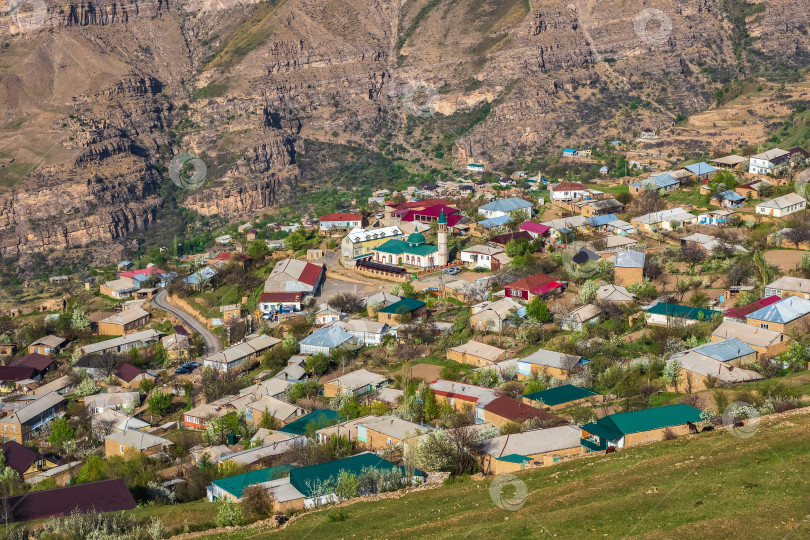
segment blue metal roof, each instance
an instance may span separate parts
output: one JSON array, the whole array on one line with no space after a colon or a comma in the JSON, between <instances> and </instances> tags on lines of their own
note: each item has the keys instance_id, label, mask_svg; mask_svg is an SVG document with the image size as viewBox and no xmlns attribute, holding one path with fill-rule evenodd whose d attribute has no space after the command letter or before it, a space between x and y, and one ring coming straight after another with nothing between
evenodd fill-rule
<instances>
[{"instance_id":1,"label":"blue metal roof","mask_svg":"<svg viewBox=\"0 0 810 540\"><path fill-rule=\"evenodd\" d=\"M479 210L509 212L521 209L530 208L534 205L530 202L517 197L513 197L505 199L497 200L480 207Z\"/></svg>"},{"instance_id":2,"label":"blue metal roof","mask_svg":"<svg viewBox=\"0 0 810 540\"><path fill-rule=\"evenodd\" d=\"M503 225L511 221L511 217L507 215L508 216L501 216L485 220L478 222L481 226L488 229Z\"/></svg>"},{"instance_id":3,"label":"blue metal roof","mask_svg":"<svg viewBox=\"0 0 810 540\"><path fill-rule=\"evenodd\" d=\"M327 347L332 348L337 347L354 337L350 333L339 327L332 326L318 329L311 334L300 341L300 345L305 345L319 347Z\"/></svg>"},{"instance_id":4,"label":"blue metal roof","mask_svg":"<svg viewBox=\"0 0 810 540\"><path fill-rule=\"evenodd\" d=\"M679 180L675 178L668 173L664 173L630 184L630 186L637 187L643 187L650 184L652 181L659 189L674 185L680 184Z\"/></svg>"},{"instance_id":5,"label":"blue metal roof","mask_svg":"<svg viewBox=\"0 0 810 540\"><path fill-rule=\"evenodd\" d=\"M718 170L705 162L701 162L683 167L694 174L699 175L709 174Z\"/></svg>"},{"instance_id":6,"label":"blue metal roof","mask_svg":"<svg viewBox=\"0 0 810 540\"><path fill-rule=\"evenodd\" d=\"M210 267L205 267L192 274L183 280L190 284L195 284L200 283L206 280L211 278L217 274L216 270Z\"/></svg>"},{"instance_id":7,"label":"blue metal roof","mask_svg":"<svg viewBox=\"0 0 810 540\"><path fill-rule=\"evenodd\" d=\"M734 201L744 201L745 197L739 194L732 190L727 190L718 194L718 198L720 199Z\"/></svg>"},{"instance_id":8,"label":"blue metal roof","mask_svg":"<svg viewBox=\"0 0 810 540\"><path fill-rule=\"evenodd\" d=\"M587 219L590 225L596 227L605 225L609 223L618 219L614 214L608 214L606 215L595 216Z\"/></svg>"},{"instance_id":9,"label":"blue metal roof","mask_svg":"<svg viewBox=\"0 0 810 540\"><path fill-rule=\"evenodd\" d=\"M719 361L726 362L755 353L755 349L735 338L708 343L694 349L695 351Z\"/></svg>"},{"instance_id":10,"label":"blue metal roof","mask_svg":"<svg viewBox=\"0 0 810 540\"><path fill-rule=\"evenodd\" d=\"M747 317L752 319L776 323L787 323L810 313L810 300L806 300L802 298L793 296L784 299L749 314Z\"/></svg>"}]
</instances>

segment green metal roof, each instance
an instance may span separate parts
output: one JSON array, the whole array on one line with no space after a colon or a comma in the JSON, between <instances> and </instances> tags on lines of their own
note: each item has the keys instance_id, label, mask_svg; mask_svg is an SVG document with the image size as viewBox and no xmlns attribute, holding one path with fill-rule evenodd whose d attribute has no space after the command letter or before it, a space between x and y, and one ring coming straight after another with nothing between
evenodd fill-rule
<instances>
[{"instance_id":1,"label":"green metal roof","mask_svg":"<svg viewBox=\"0 0 810 540\"><path fill-rule=\"evenodd\" d=\"M397 239L392 239L373 249L380 252L395 254L401 254L406 253L418 256L427 256L438 251L436 246L429 244L424 244L412 246L408 244L408 242Z\"/></svg>"},{"instance_id":2,"label":"green metal roof","mask_svg":"<svg viewBox=\"0 0 810 540\"><path fill-rule=\"evenodd\" d=\"M318 429L324 428L337 422L341 421L339 412L328 409L316 409L310 413L280 428L279 431L299 435L303 435L307 433L307 426L312 423Z\"/></svg>"},{"instance_id":3,"label":"green metal roof","mask_svg":"<svg viewBox=\"0 0 810 540\"><path fill-rule=\"evenodd\" d=\"M701 410L685 404L672 405L609 415L589 424L584 425L582 429L588 432L612 441L617 440L624 435L686 424L687 421L696 422L701 420Z\"/></svg>"},{"instance_id":4,"label":"green metal roof","mask_svg":"<svg viewBox=\"0 0 810 540\"><path fill-rule=\"evenodd\" d=\"M396 468L401 470L404 476L405 468L394 464L370 452L360 454L331 462L294 469L290 472L290 481L293 486L306 497L312 496L311 487L317 484L327 484L336 481L341 471L345 471L359 476L365 468L389 469ZM413 475L423 475L424 473L415 469Z\"/></svg>"},{"instance_id":5,"label":"green metal roof","mask_svg":"<svg viewBox=\"0 0 810 540\"><path fill-rule=\"evenodd\" d=\"M533 460L529 457L518 454L509 454L511 455L502 456L496 459L499 461L514 463L525 463Z\"/></svg>"},{"instance_id":6,"label":"green metal roof","mask_svg":"<svg viewBox=\"0 0 810 540\"><path fill-rule=\"evenodd\" d=\"M287 476L294 467L290 465L283 465L279 466L261 469L238 475L220 479L213 480L212 484L218 487L236 498L240 498L245 490L249 487L261 483L266 482Z\"/></svg>"},{"instance_id":7,"label":"green metal roof","mask_svg":"<svg viewBox=\"0 0 810 540\"><path fill-rule=\"evenodd\" d=\"M418 232L414 232L407 237L406 242L410 244L423 244L427 241L424 235Z\"/></svg>"},{"instance_id":8,"label":"green metal roof","mask_svg":"<svg viewBox=\"0 0 810 540\"><path fill-rule=\"evenodd\" d=\"M402 312L410 313L422 307L426 306L426 303L412 298L404 298L399 301L378 310L377 313L383 313L398 314Z\"/></svg>"},{"instance_id":9,"label":"green metal roof","mask_svg":"<svg viewBox=\"0 0 810 540\"><path fill-rule=\"evenodd\" d=\"M664 315L685 318L695 320L701 320L701 312L702 314L702 319L707 321L712 319L714 315L722 313L718 311L707 309L659 302L645 311L647 313Z\"/></svg>"},{"instance_id":10,"label":"green metal roof","mask_svg":"<svg viewBox=\"0 0 810 540\"><path fill-rule=\"evenodd\" d=\"M545 405L554 406L561 404L596 395L602 395L590 389L575 386L570 384L566 384L558 387L532 393L525 395L526 398L537 401L542 401Z\"/></svg>"}]
</instances>

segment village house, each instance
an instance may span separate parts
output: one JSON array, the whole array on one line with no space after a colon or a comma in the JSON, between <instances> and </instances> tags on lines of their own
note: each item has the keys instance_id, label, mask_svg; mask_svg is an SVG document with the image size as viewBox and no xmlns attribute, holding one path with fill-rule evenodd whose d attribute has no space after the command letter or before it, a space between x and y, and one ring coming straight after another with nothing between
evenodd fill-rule
<instances>
[{"instance_id":1,"label":"village house","mask_svg":"<svg viewBox=\"0 0 810 540\"><path fill-rule=\"evenodd\" d=\"M23 443L34 437L44 425L54 419L58 413L64 409L67 402L62 396L55 392L43 396L18 409L11 411L0 411L0 429L3 435L3 442L12 441Z\"/></svg>"},{"instance_id":2,"label":"village house","mask_svg":"<svg viewBox=\"0 0 810 540\"><path fill-rule=\"evenodd\" d=\"M786 333L790 330L795 328L807 331L810 320L810 300L795 296L789 296L747 315L746 324L760 328Z\"/></svg>"},{"instance_id":3,"label":"village house","mask_svg":"<svg viewBox=\"0 0 810 540\"><path fill-rule=\"evenodd\" d=\"M717 192L712 195L710 199L710 204L724 208L731 209L745 206L746 202L746 197L733 190L725 190L727 191Z\"/></svg>"},{"instance_id":4,"label":"village house","mask_svg":"<svg viewBox=\"0 0 810 540\"><path fill-rule=\"evenodd\" d=\"M8 343L0 343L0 358L14 355L16 351L16 344L12 342Z\"/></svg>"},{"instance_id":5,"label":"village house","mask_svg":"<svg viewBox=\"0 0 810 540\"><path fill-rule=\"evenodd\" d=\"M174 333L163 337L161 343L166 353L167 359L172 360L181 360L185 361L191 357L191 343L189 337L178 333Z\"/></svg>"},{"instance_id":6,"label":"village house","mask_svg":"<svg viewBox=\"0 0 810 540\"><path fill-rule=\"evenodd\" d=\"M684 391L692 393L720 386L731 386L736 384L761 380L765 377L756 372L738 367L729 362L724 362L692 350L672 357L681 365L677 383L672 383L667 386L667 391Z\"/></svg>"},{"instance_id":7,"label":"village house","mask_svg":"<svg viewBox=\"0 0 810 540\"><path fill-rule=\"evenodd\" d=\"M39 396L43 396L52 392L54 392L60 395L66 395L75 392L75 385L71 381L70 376L65 375L50 382L40 386L33 390L33 394Z\"/></svg>"},{"instance_id":8,"label":"village house","mask_svg":"<svg viewBox=\"0 0 810 540\"><path fill-rule=\"evenodd\" d=\"M420 320L427 315L426 303L412 298L404 298L399 301L377 310L378 321L390 324L399 324L403 322Z\"/></svg>"},{"instance_id":9,"label":"village house","mask_svg":"<svg viewBox=\"0 0 810 540\"><path fill-rule=\"evenodd\" d=\"M545 429L536 429L497 437L483 441L482 445L483 457L482 468L486 474L503 474L512 473L532 467L547 466L562 460L569 456L577 455L581 453L580 430L578 426L561 426Z\"/></svg>"},{"instance_id":10,"label":"village house","mask_svg":"<svg viewBox=\"0 0 810 540\"><path fill-rule=\"evenodd\" d=\"M736 193L748 199L753 198L763 198L766 194L771 193L773 187L773 183L765 179L760 179L738 186L734 190Z\"/></svg>"},{"instance_id":11,"label":"village house","mask_svg":"<svg viewBox=\"0 0 810 540\"><path fill-rule=\"evenodd\" d=\"M0 366L0 392L5 393L10 393L18 390L25 394L29 392L36 384L41 377L36 375L36 371L33 367L15 366Z\"/></svg>"},{"instance_id":12,"label":"village house","mask_svg":"<svg viewBox=\"0 0 810 540\"><path fill-rule=\"evenodd\" d=\"M370 295L363 299L363 303L367 308L369 317L375 317L377 309L388 306L401 300L401 297L392 294L384 291Z\"/></svg>"},{"instance_id":13,"label":"village house","mask_svg":"<svg viewBox=\"0 0 810 540\"><path fill-rule=\"evenodd\" d=\"M765 152L753 155L749 160L749 174L772 174L788 164L790 157L790 152L778 148L774 148Z\"/></svg>"},{"instance_id":14,"label":"village house","mask_svg":"<svg viewBox=\"0 0 810 540\"><path fill-rule=\"evenodd\" d=\"M702 212L698 216L698 223L702 225L715 226L721 226L726 224L731 216L734 215L734 211L722 209L724 210L709 210Z\"/></svg>"},{"instance_id":15,"label":"village house","mask_svg":"<svg viewBox=\"0 0 810 540\"><path fill-rule=\"evenodd\" d=\"M492 401L498 397L497 393L493 389L447 380L439 379L429 384L429 387L434 391L438 404L447 403L456 411L472 410L480 405L484 405Z\"/></svg>"},{"instance_id":16,"label":"village house","mask_svg":"<svg viewBox=\"0 0 810 540\"><path fill-rule=\"evenodd\" d=\"M34 370L31 378L39 380L49 371L53 369L56 365L56 361L52 358L38 353L31 353L18 358L9 363L7 367L16 367L29 368Z\"/></svg>"},{"instance_id":17,"label":"village house","mask_svg":"<svg viewBox=\"0 0 810 540\"><path fill-rule=\"evenodd\" d=\"M267 415L272 418L272 423L276 426L283 426L308 413L306 409L301 408L271 396L264 396L259 399L247 405L245 409L245 418L254 425L261 425L263 418Z\"/></svg>"},{"instance_id":18,"label":"village house","mask_svg":"<svg viewBox=\"0 0 810 540\"><path fill-rule=\"evenodd\" d=\"M646 140L653 139L658 139L655 128L642 128L641 133L640 131L641 137L642 139Z\"/></svg>"},{"instance_id":19,"label":"village house","mask_svg":"<svg viewBox=\"0 0 810 540\"><path fill-rule=\"evenodd\" d=\"M783 196L762 202L756 205L756 214L766 215L774 217L785 217L805 209L806 205L806 200L800 195L796 193L790 193Z\"/></svg>"},{"instance_id":20,"label":"village house","mask_svg":"<svg viewBox=\"0 0 810 540\"><path fill-rule=\"evenodd\" d=\"M661 229L666 230L672 230L675 228L681 228L688 225L692 225L697 223L697 217L680 207L651 213L631 219L630 223L640 231L651 232Z\"/></svg>"},{"instance_id":21,"label":"village house","mask_svg":"<svg viewBox=\"0 0 810 540\"><path fill-rule=\"evenodd\" d=\"M507 358L509 351L481 342L472 340L464 344L447 349L446 355L447 359L477 367L486 367Z\"/></svg>"},{"instance_id":22,"label":"village house","mask_svg":"<svg viewBox=\"0 0 810 540\"><path fill-rule=\"evenodd\" d=\"M686 166L683 169L688 172L691 179L696 182L704 182L713 178L716 173L717 169L710 165L704 162L701 162Z\"/></svg>"},{"instance_id":23,"label":"village house","mask_svg":"<svg viewBox=\"0 0 810 540\"><path fill-rule=\"evenodd\" d=\"M574 405L596 404L604 398L598 392L585 388L567 384L560 386L524 395L522 399L526 403L555 411Z\"/></svg>"},{"instance_id":24,"label":"village house","mask_svg":"<svg viewBox=\"0 0 810 540\"><path fill-rule=\"evenodd\" d=\"M5 519L6 523L23 522L79 514L113 512L136 509L137 504L123 479L117 478L100 481L29 492L23 494L8 497L3 500L5 506L10 509Z\"/></svg>"},{"instance_id":25,"label":"village house","mask_svg":"<svg viewBox=\"0 0 810 540\"><path fill-rule=\"evenodd\" d=\"M321 232L349 229L361 227L363 219L361 214L345 213L334 213L325 215L319 217L319 227Z\"/></svg>"},{"instance_id":26,"label":"village house","mask_svg":"<svg viewBox=\"0 0 810 540\"><path fill-rule=\"evenodd\" d=\"M524 214L527 219L531 218L533 205L531 202L515 197L497 200L482 206L478 208L478 213L486 219L490 219L507 216L511 217L513 212Z\"/></svg>"},{"instance_id":27,"label":"village house","mask_svg":"<svg viewBox=\"0 0 810 540\"><path fill-rule=\"evenodd\" d=\"M481 404L476 407L476 420L480 423L487 423L499 428L509 423L521 424L529 420L533 420L537 419L546 421L556 419L555 415L541 409L506 396L499 396L485 404Z\"/></svg>"},{"instance_id":28,"label":"village house","mask_svg":"<svg viewBox=\"0 0 810 540\"><path fill-rule=\"evenodd\" d=\"M303 305L301 305L304 293L300 292L262 292L259 299L258 307L261 312L267 314L274 312L296 312L301 311Z\"/></svg>"},{"instance_id":29,"label":"village house","mask_svg":"<svg viewBox=\"0 0 810 540\"><path fill-rule=\"evenodd\" d=\"M264 293L299 292L305 297L310 296L317 296L325 279L325 266L318 264L310 263L294 259L284 259L277 263L265 281Z\"/></svg>"},{"instance_id":30,"label":"village house","mask_svg":"<svg viewBox=\"0 0 810 540\"><path fill-rule=\"evenodd\" d=\"M685 404L679 404L609 415L581 427L581 441L583 452L592 451L603 451L610 447L619 449L637 444L660 441L670 433L676 436L684 435L689 433L688 423L696 423L701 421L701 410Z\"/></svg>"},{"instance_id":31,"label":"village house","mask_svg":"<svg viewBox=\"0 0 810 540\"><path fill-rule=\"evenodd\" d=\"M162 334L154 330L150 329L95 343L84 346L80 349L83 355L99 354L106 351L119 352L123 352L133 348L141 348L146 347L158 341Z\"/></svg>"},{"instance_id":32,"label":"village house","mask_svg":"<svg viewBox=\"0 0 810 540\"><path fill-rule=\"evenodd\" d=\"M240 304L229 304L231 305L220 306L219 310L220 312L220 317L223 322L230 320L234 320L235 321L241 319L242 309Z\"/></svg>"},{"instance_id":33,"label":"village house","mask_svg":"<svg viewBox=\"0 0 810 540\"><path fill-rule=\"evenodd\" d=\"M229 407L225 404L219 403L212 403L208 404L203 404L186 411L183 416L183 424L187 429L203 430L207 428L210 420L222 417L231 412L236 412L233 408Z\"/></svg>"},{"instance_id":34,"label":"village house","mask_svg":"<svg viewBox=\"0 0 810 540\"><path fill-rule=\"evenodd\" d=\"M499 254L504 253L504 249L499 247L492 247L485 245L477 245L466 248L460 252L460 258L461 262L466 264L471 269L479 268L484 268L488 270L498 270L501 265L495 256Z\"/></svg>"},{"instance_id":35,"label":"village house","mask_svg":"<svg viewBox=\"0 0 810 540\"><path fill-rule=\"evenodd\" d=\"M647 324L657 326L667 326L690 325L702 321L708 321L717 315L721 315L722 312L703 308L658 302L644 311L644 317Z\"/></svg>"},{"instance_id":36,"label":"village house","mask_svg":"<svg viewBox=\"0 0 810 540\"><path fill-rule=\"evenodd\" d=\"M388 324L382 322L366 319L352 319L347 321L342 321L336 324L352 335L357 343L361 343L365 346L376 346L381 344L385 336L389 334L390 328Z\"/></svg>"},{"instance_id":37,"label":"village house","mask_svg":"<svg viewBox=\"0 0 810 540\"><path fill-rule=\"evenodd\" d=\"M519 230L527 232L531 235L532 239L534 239L547 236L550 229L551 228L547 225L530 221L527 221L520 225Z\"/></svg>"},{"instance_id":38,"label":"village house","mask_svg":"<svg viewBox=\"0 0 810 540\"><path fill-rule=\"evenodd\" d=\"M100 285L100 294L115 299L127 299L132 297L134 292L138 290L141 287L133 285L130 280L119 278L119 279L108 281Z\"/></svg>"},{"instance_id":39,"label":"village house","mask_svg":"<svg viewBox=\"0 0 810 540\"><path fill-rule=\"evenodd\" d=\"M723 242L712 236L700 233L693 233L695 234L680 238L681 246L694 246L699 247L710 255L719 249L724 249L731 252L742 253L746 253L749 251L742 246Z\"/></svg>"},{"instance_id":40,"label":"village house","mask_svg":"<svg viewBox=\"0 0 810 540\"><path fill-rule=\"evenodd\" d=\"M616 285L625 286L642 283L643 278L646 256L644 252L629 250L616 252L614 267L614 281Z\"/></svg>"},{"instance_id":41,"label":"village house","mask_svg":"<svg viewBox=\"0 0 810 540\"><path fill-rule=\"evenodd\" d=\"M548 234L550 239L557 243L567 242L578 232L586 232L590 225L587 219L584 216L578 215L565 218L559 218L541 223L549 228Z\"/></svg>"},{"instance_id":42,"label":"village house","mask_svg":"<svg viewBox=\"0 0 810 540\"><path fill-rule=\"evenodd\" d=\"M518 374L517 375L518 380L524 380L537 377L542 373L548 376L561 380L568 379L572 373L588 363L586 359L577 355L571 355L551 350L539 349L539 350L525 357L517 359Z\"/></svg>"},{"instance_id":43,"label":"village house","mask_svg":"<svg viewBox=\"0 0 810 540\"><path fill-rule=\"evenodd\" d=\"M314 321L316 325L324 325L341 321L348 315L336 309L331 307L327 304L321 304L314 313Z\"/></svg>"},{"instance_id":44,"label":"village house","mask_svg":"<svg viewBox=\"0 0 810 540\"><path fill-rule=\"evenodd\" d=\"M127 392L107 392L85 396L83 400L86 409L92 414L98 414L108 410L133 409L140 405L140 393L136 391L131 391Z\"/></svg>"},{"instance_id":45,"label":"village house","mask_svg":"<svg viewBox=\"0 0 810 540\"><path fill-rule=\"evenodd\" d=\"M629 184L629 192L634 196L639 194L644 189L653 189L658 191L662 196L677 190L680 186L680 181L668 173L663 173L652 177Z\"/></svg>"},{"instance_id":46,"label":"village house","mask_svg":"<svg viewBox=\"0 0 810 540\"><path fill-rule=\"evenodd\" d=\"M239 502L247 488L258 485L263 487L266 483L286 477L294 466L288 465L281 465L276 467L264 468L237 475L215 480L207 487L207 497L209 502L218 501L222 501Z\"/></svg>"},{"instance_id":47,"label":"village house","mask_svg":"<svg viewBox=\"0 0 810 540\"><path fill-rule=\"evenodd\" d=\"M232 346L221 352L208 354L200 359L205 367L211 367L220 371L226 372L251 363L258 360L265 352L282 341L277 338L260 334L259 336L250 338L243 342Z\"/></svg>"},{"instance_id":48,"label":"village house","mask_svg":"<svg viewBox=\"0 0 810 540\"><path fill-rule=\"evenodd\" d=\"M790 338L786 335L778 331L762 328L753 327L746 324L731 320L726 320L711 334L712 343L729 339L737 339L757 351L757 360L775 357L788 349Z\"/></svg>"},{"instance_id":49,"label":"village house","mask_svg":"<svg viewBox=\"0 0 810 540\"><path fill-rule=\"evenodd\" d=\"M139 306L132 306L110 316L98 322L98 333L101 335L114 335L121 336L134 331L142 327L149 321L150 313Z\"/></svg>"},{"instance_id":50,"label":"village house","mask_svg":"<svg viewBox=\"0 0 810 540\"><path fill-rule=\"evenodd\" d=\"M357 259L374 255L372 250L390 239L401 239L404 235L401 229L396 226L386 227L366 230L359 228L352 229L341 241L341 256L346 259Z\"/></svg>"},{"instance_id":51,"label":"village house","mask_svg":"<svg viewBox=\"0 0 810 540\"><path fill-rule=\"evenodd\" d=\"M116 432L124 432L130 430L147 431L151 428L150 424L132 416L125 414L113 409L107 409L91 416L91 428L95 437L102 438L111 433Z\"/></svg>"},{"instance_id":52,"label":"village house","mask_svg":"<svg viewBox=\"0 0 810 540\"><path fill-rule=\"evenodd\" d=\"M335 378L325 383L323 389L324 397L333 397L341 395L348 395L361 396L375 391L388 384L388 378L382 375L362 369L360 369Z\"/></svg>"},{"instance_id":53,"label":"village house","mask_svg":"<svg viewBox=\"0 0 810 540\"><path fill-rule=\"evenodd\" d=\"M576 182L560 182L560 183L549 186L550 199L553 204L559 201L574 200L584 198L589 195L589 191L582 183Z\"/></svg>"},{"instance_id":54,"label":"village house","mask_svg":"<svg viewBox=\"0 0 810 540\"><path fill-rule=\"evenodd\" d=\"M24 445L13 440L2 443L2 452L6 466L12 469L18 473L20 477L26 480L43 472L56 467L62 464L53 458L47 458Z\"/></svg>"},{"instance_id":55,"label":"village house","mask_svg":"<svg viewBox=\"0 0 810 540\"><path fill-rule=\"evenodd\" d=\"M383 416L367 416L355 424L356 440L365 444L368 449L374 452L380 452L391 448L406 445L408 440L430 431L428 427L393 416L387 415Z\"/></svg>"},{"instance_id":56,"label":"village house","mask_svg":"<svg viewBox=\"0 0 810 540\"><path fill-rule=\"evenodd\" d=\"M128 363L124 362L116 369L115 374L118 379L124 388L138 388L142 381L146 380L155 381L157 377L157 373L153 371L146 371L136 367Z\"/></svg>"},{"instance_id":57,"label":"village house","mask_svg":"<svg viewBox=\"0 0 810 540\"><path fill-rule=\"evenodd\" d=\"M525 318L525 307L510 298L503 298L493 302L486 301L472 306L472 310L470 322L472 328L481 331L493 332L498 333L502 332L509 323L508 318L512 313L521 318Z\"/></svg>"},{"instance_id":58,"label":"village house","mask_svg":"<svg viewBox=\"0 0 810 540\"><path fill-rule=\"evenodd\" d=\"M716 167L725 169L730 170L738 169L740 165L748 161L748 158L742 156L732 155L722 157L711 160L711 163Z\"/></svg>"},{"instance_id":59,"label":"village house","mask_svg":"<svg viewBox=\"0 0 810 540\"><path fill-rule=\"evenodd\" d=\"M120 456L130 458L137 454L142 454L147 456L151 456L167 450L175 444L171 441L139 430L128 430L124 432L116 432L112 433L105 438L105 455L109 458L115 456Z\"/></svg>"},{"instance_id":60,"label":"village house","mask_svg":"<svg viewBox=\"0 0 810 540\"><path fill-rule=\"evenodd\" d=\"M535 274L519 280L504 286L504 293L507 298L518 299L528 302L536 296L544 297L550 294L559 293L563 291L563 285L555 280L552 276L545 274Z\"/></svg>"},{"instance_id":61,"label":"village house","mask_svg":"<svg viewBox=\"0 0 810 540\"><path fill-rule=\"evenodd\" d=\"M300 353L310 355L320 353L329 356L338 348L356 348L357 344L353 335L339 326L329 326L316 330L299 342Z\"/></svg>"},{"instance_id":62,"label":"village house","mask_svg":"<svg viewBox=\"0 0 810 540\"><path fill-rule=\"evenodd\" d=\"M596 292L596 298L601 301L624 304L634 302L636 297L632 294L623 286L608 284L599 287Z\"/></svg>"},{"instance_id":63,"label":"village house","mask_svg":"<svg viewBox=\"0 0 810 540\"><path fill-rule=\"evenodd\" d=\"M28 347L28 353L34 354L47 355L57 354L61 350L62 346L66 343L65 339L55 335L47 335L32 342Z\"/></svg>"},{"instance_id":64,"label":"village house","mask_svg":"<svg viewBox=\"0 0 810 540\"><path fill-rule=\"evenodd\" d=\"M571 311L564 317L559 320L560 327L564 330L581 331L587 325L596 324L601 320L602 310L594 304L586 304L576 308Z\"/></svg>"},{"instance_id":65,"label":"village house","mask_svg":"<svg viewBox=\"0 0 810 540\"><path fill-rule=\"evenodd\" d=\"M764 297L775 295L784 298L795 296L810 300L810 279L788 276L783 276L764 287Z\"/></svg>"}]
</instances>

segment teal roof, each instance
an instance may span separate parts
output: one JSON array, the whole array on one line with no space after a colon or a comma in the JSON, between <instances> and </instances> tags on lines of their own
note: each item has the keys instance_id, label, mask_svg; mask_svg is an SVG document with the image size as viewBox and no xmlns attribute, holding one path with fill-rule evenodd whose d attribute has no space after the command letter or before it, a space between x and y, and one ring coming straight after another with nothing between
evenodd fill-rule
<instances>
[{"instance_id":1,"label":"teal roof","mask_svg":"<svg viewBox=\"0 0 810 540\"><path fill-rule=\"evenodd\" d=\"M340 415L335 411L328 409L316 409L310 413L280 428L279 431L299 435L303 435L307 433L307 426L311 424L315 426L316 429L320 429L341 421Z\"/></svg>"},{"instance_id":2,"label":"teal roof","mask_svg":"<svg viewBox=\"0 0 810 540\"><path fill-rule=\"evenodd\" d=\"M365 468L389 469L396 468L405 473L405 468L394 464L370 452L360 454L331 462L294 469L290 473L290 481L293 486L306 497L312 497L311 487L317 484L328 485L336 481L341 471L345 471L359 476ZM423 475L422 471L414 470L414 475Z\"/></svg>"},{"instance_id":3,"label":"teal roof","mask_svg":"<svg viewBox=\"0 0 810 540\"><path fill-rule=\"evenodd\" d=\"M524 463L532 461L532 458L518 454L509 454L511 455L502 456L496 459L499 461L514 463Z\"/></svg>"},{"instance_id":4,"label":"teal roof","mask_svg":"<svg viewBox=\"0 0 810 540\"><path fill-rule=\"evenodd\" d=\"M414 232L409 235L406 240L407 243L420 245L426 242L425 236L418 232Z\"/></svg>"},{"instance_id":5,"label":"teal roof","mask_svg":"<svg viewBox=\"0 0 810 540\"><path fill-rule=\"evenodd\" d=\"M383 313L398 314L402 312L406 312L409 313L426 306L426 303L412 298L404 298L399 301L378 310L377 313Z\"/></svg>"},{"instance_id":6,"label":"teal roof","mask_svg":"<svg viewBox=\"0 0 810 540\"><path fill-rule=\"evenodd\" d=\"M411 246L408 242L397 239L392 239L373 249L376 251L387 253L396 254L396 255L406 253L419 256L427 256L438 251L437 247L433 245L423 243L419 245Z\"/></svg>"},{"instance_id":7,"label":"teal roof","mask_svg":"<svg viewBox=\"0 0 810 540\"><path fill-rule=\"evenodd\" d=\"M703 320L711 320L713 316L722 313L714 310L660 302L645 311L647 313L664 315L685 318L695 320L701 320L701 314Z\"/></svg>"},{"instance_id":8,"label":"teal roof","mask_svg":"<svg viewBox=\"0 0 810 540\"><path fill-rule=\"evenodd\" d=\"M601 394L589 389L575 386L570 384L566 384L558 387L528 394L523 397L537 401L542 401L545 405L552 406L570 402L587 397Z\"/></svg>"},{"instance_id":9,"label":"teal roof","mask_svg":"<svg viewBox=\"0 0 810 540\"><path fill-rule=\"evenodd\" d=\"M608 440L615 441L628 434L647 431L686 424L687 421L696 422L701 420L701 411L694 407L684 404L673 405L610 415L582 426L582 430Z\"/></svg>"},{"instance_id":10,"label":"teal roof","mask_svg":"<svg viewBox=\"0 0 810 540\"><path fill-rule=\"evenodd\" d=\"M438 220L438 224L447 224L447 222L445 214L443 208L440 212L440 215Z\"/></svg>"},{"instance_id":11,"label":"teal roof","mask_svg":"<svg viewBox=\"0 0 810 540\"><path fill-rule=\"evenodd\" d=\"M283 465L279 466L261 469L238 475L215 480L211 483L236 498L240 498L245 490L249 487L261 483L266 482L287 476L294 467L290 465Z\"/></svg>"}]
</instances>

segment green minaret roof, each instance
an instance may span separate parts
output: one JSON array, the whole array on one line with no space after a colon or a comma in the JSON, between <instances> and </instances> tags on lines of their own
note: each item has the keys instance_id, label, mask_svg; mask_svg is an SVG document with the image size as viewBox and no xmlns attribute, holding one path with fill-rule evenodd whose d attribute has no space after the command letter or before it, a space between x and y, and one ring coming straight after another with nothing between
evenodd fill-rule
<instances>
[{"instance_id":1,"label":"green minaret roof","mask_svg":"<svg viewBox=\"0 0 810 540\"><path fill-rule=\"evenodd\" d=\"M438 220L438 224L445 224L446 226L447 222L446 217L444 212L443 209L440 211L440 215Z\"/></svg>"}]
</instances>

